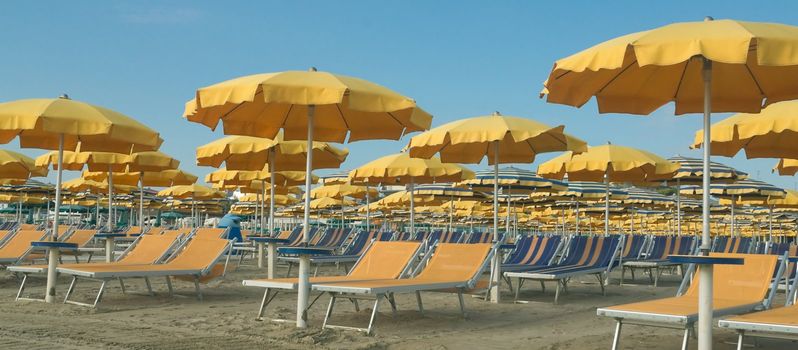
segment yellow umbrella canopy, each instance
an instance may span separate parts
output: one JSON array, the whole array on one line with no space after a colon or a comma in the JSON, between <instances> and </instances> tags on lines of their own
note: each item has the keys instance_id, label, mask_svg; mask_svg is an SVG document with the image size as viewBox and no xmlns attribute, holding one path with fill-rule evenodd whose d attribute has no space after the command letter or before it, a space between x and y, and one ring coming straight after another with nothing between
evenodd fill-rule
<instances>
[{"instance_id":1,"label":"yellow umbrella canopy","mask_svg":"<svg viewBox=\"0 0 798 350\"><path fill-rule=\"evenodd\" d=\"M107 192L109 186L108 182L104 182L89 180L82 178L77 178L75 179L63 182L61 188L67 191L74 192L79 192L88 191L94 193L98 193ZM135 191L138 189L133 186L118 184L113 184L113 191L117 193L130 193Z\"/></svg>"},{"instance_id":2,"label":"yellow umbrella canopy","mask_svg":"<svg viewBox=\"0 0 798 350\"><path fill-rule=\"evenodd\" d=\"M261 74L241 77L198 89L195 98L187 103L184 117L190 121L200 123L214 129L221 119L226 134L274 138L280 129L285 130L285 140L307 140L309 106L313 106L313 140L333 142L343 142L349 132L349 141L372 139L399 139L403 134L428 129L431 122L431 116L419 108L413 100L384 87L361 79L313 70L308 71L291 71Z\"/></svg>"},{"instance_id":3,"label":"yellow umbrella canopy","mask_svg":"<svg viewBox=\"0 0 798 350\"><path fill-rule=\"evenodd\" d=\"M679 168L679 164L667 160L649 152L629 147L609 144L599 146L589 147L586 152L579 154L567 152L542 164L538 168L538 175L551 178L562 179L567 175L569 180L578 181L603 181L606 175L608 181L619 182L635 182L652 181L658 179L666 179L672 177Z\"/></svg>"},{"instance_id":4,"label":"yellow umbrella canopy","mask_svg":"<svg viewBox=\"0 0 798 350\"><path fill-rule=\"evenodd\" d=\"M373 198L377 197L379 194L376 189L368 188L364 186L359 186L348 184L337 184L335 185L327 185L316 188L310 191L310 198L314 199L325 198L339 198L349 197L361 199L366 197Z\"/></svg>"},{"instance_id":5,"label":"yellow umbrella canopy","mask_svg":"<svg viewBox=\"0 0 798 350\"><path fill-rule=\"evenodd\" d=\"M113 172L112 177L113 183L117 183L126 185L135 186L139 181L140 175L142 180L147 186L162 187L166 187L176 185L190 185L197 181L198 177L179 169L169 169L156 172L143 172L141 176L139 172ZM82 177L89 180L100 181L106 181L108 177L108 172L98 172L84 171Z\"/></svg>"},{"instance_id":6,"label":"yellow umbrella canopy","mask_svg":"<svg viewBox=\"0 0 798 350\"><path fill-rule=\"evenodd\" d=\"M181 199L185 199L189 198L194 199L205 199L224 198L225 194L224 193L205 186L194 184L189 185L181 185L169 187L163 190L159 191L157 195L161 197L169 197Z\"/></svg>"},{"instance_id":7,"label":"yellow umbrella canopy","mask_svg":"<svg viewBox=\"0 0 798 350\"><path fill-rule=\"evenodd\" d=\"M771 104L757 114L739 113L716 123L711 126L711 154L732 157L736 155L740 150L744 150L747 158L798 158L798 101L786 101ZM692 148L701 148L705 131L702 129L696 132Z\"/></svg>"},{"instance_id":8,"label":"yellow umbrella canopy","mask_svg":"<svg viewBox=\"0 0 798 350\"><path fill-rule=\"evenodd\" d=\"M773 169L774 173L777 170L779 175L795 175L798 170L798 159L780 159L776 166Z\"/></svg>"},{"instance_id":9,"label":"yellow umbrella canopy","mask_svg":"<svg viewBox=\"0 0 798 350\"><path fill-rule=\"evenodd\" d=\"M421 195L417 195L411 196L410 191L399 191L388 195L373 203L375 207L380 207L384 208L393 207L408 207L411 201L414 201L415 204L425 204L429 203L433 201L433 196Z\"/></svg>"},{"instance_id":10,"label":"yellow umbrella canopy","mask_svg":"<svg viewBox=\"0 0 798 350\"><path fill-rule=\"evenodd\" d=\"M586 150L585 142L564 133L564 125L552 127L530 119L510 116L503 116L497 112L492 115L463 119L448 123L412 137L407 147L411 157L430 158L438 152L443 162L476 164L487 155L489 164L500 163L532 163L536 155L541 153L571 150L578 152ZM498 145L498 155L494 153Z\"/></svg>"},{"instance_id":11,"label":"yellow umbrella canopy","mask_svg":"<svg viewBox=\"0 0 798 350\"><path fill-rule=\"evenodd\" d=\"M776 208L798 208L798 191L792 190L787 189L784 198L770 198L766 201L766 205Z\"/></svg>"},{"instance_id":12,"label":"yellow umbrella canopy","mask_svg":"<svg viewBox=\"0 0 798 350\"><path fill-rule=\"evenodd\" d=\"M430 157L429 159L413 158L407 153L400 153L379 158L364 165L350 172L349 177L353 183L384 184L399 184L445 182L457 182L475 177L474 172L457 164L443 163L436 157Z\"/></svg>"},{"instance_id":13,"label":"yellow umbrella canopy","mask_svg":"<svg viewBox=\"0 0 798 350\"><path fill-rule=\"evenodd\" d=\"M64 170L79 171L87 168L91 171L103 172L112 171L124 171L130 161L130 155L126 154L110 152L88 152L64 151L63 156L62 165ZM35 162L37 166L44 167L52 166L53 170L57 170L58 158L58 151L50 151L36 158Z\"/></svg>"},{"instance_id":14,"label":"yellow umbrella canopy","mask_svg":"<svg viewBox=\"0 0 798 350\"><path fill-rule=\"evenodd\" d=\"M274 198L275 198L275 204L280 205L292 205L298 203L299 199L295 197L287 195L281 194L276 194ZM257 202L257 196L251 193L243 196L239 198L239 202Z\"/></svg>"},{"instance_id":15,"label":"yellow umbrella canopy","mask_svg":"<svg viewBox=\"0 0 798 350\"><path fill-rule=\"evenodd\" d=\"M46 176L48 172L46 167L40 167L36 165L34 160L22 154L16 152L5 150L0 150L0 179L7 179L26 180L31 177Z\"/></svg>"},{"instance_id":16,"label":"yellow umbrella canopy","mask_svg":"<svg viewBox=\"0 0 798 350\"><path fill-rule=\"evenodd\" d=\"M279 132L275 139L271 139L248 136L228 136L199 147L196 149L197 165L204 166L220 167L223 162L229 170L256 170L263 169L268 164L272 164L281 170L305 170L305 159L307 152L307 141L287 141L283 139L283 133ZM340 149L325 142L312 142L313 154L313 169L338 168L347 157L349 153L347 149Z\"/></svg>"},{"instance_id":17,"label":"yellow umbrella canopy","mask_svg":"<svg viewBox=\"0 0 798 350\"><path fill-rule=\"evenodd\" d=\"M8 143L19 135L21 147L47 149L53 150L59 148L59 135L63 135L65 149L77 149L79 144L82 151L94 151L117 152L128 154L132 151L156 150L162 142L158 133L135 120L118 112L102 107L62 97L55 99L29 99L0 103L0 143Z\"/></svg>"},{"instance_id":18,"label":"yellow umbrella canopy","mask_svg":"<svg viewBox=\"0 0 798 350\"><path fill-rule=\"evenodd\" d=\"M320 198L314 199L310 202L310 209L326 209L339 208L343 206L353 206L357 204L353 201L348 199L340 199L328 197L324 197Z\"/></svg>"},{"instance_id":19,"label":"yellow umbrella canopy","mask_svg":"<svg viewBox=\"0 0 798 350\"><path fill-rule=\"evenodd\" d=\"M708 20L710 21L675 23L654 29L618 37L557 61L544 86L548 102L580 107L595 96L601 113L618 113L649 114L666 103L675 101L677 114L704 112L702 81L702 60L694 57L702 57L711 62L711 107L713 112L759 112L763 105L798 98L798 55L786 54L798 51L798 27L771 23L746 22L733 20Z\"/></svg>"},{"instance_id":20,"label":"yellow umbrella canopy","mask_svg":"<svg viewBox=\"0 0 798 350\"><path fill-rule=\"evenodd\" d=\"M267 170L254 171L236 170L231 170L223 168L206 174L205 182L212 183L223 181L227 184L237 184L247 186L251 183L267 182L271 181L272 173ZM274 185L280 187L301 185L305 183L305 171L277 171L274 177ZM318 183L318 177L311 175L311 183Z\"/></svg>"},{"instance_id":21,"label":"yellow umbrella canopy","mask_svg":"<svg viewBox=\"0 0 798 350\"><path fill-rule=\"evenodd\" d=\"M271 193L269 185L264 186L259 182L252 182L248 184L242 185L234 183L232 184L223 181L212 183L211 187L218 190L238 190L243 193L253 194L257 194L265 192L267 195ZM275 187L274 195L297 194L301 194L302 190L295 186L284 187L280 187Z\"/></svg>"},{"instance_id":22,"label":"yellow umbrella canopy","mask_svg":"<svg viewBox=\"0 0 798 350\"><path fill-rule=\"evenodd\" d=\"M147 151L143 152L137 152L130 155L128 163L127 162L129 172L157 172L169 169L176 169L179 167L180 161L160 151Z\"/></svg>"}]
</instances>

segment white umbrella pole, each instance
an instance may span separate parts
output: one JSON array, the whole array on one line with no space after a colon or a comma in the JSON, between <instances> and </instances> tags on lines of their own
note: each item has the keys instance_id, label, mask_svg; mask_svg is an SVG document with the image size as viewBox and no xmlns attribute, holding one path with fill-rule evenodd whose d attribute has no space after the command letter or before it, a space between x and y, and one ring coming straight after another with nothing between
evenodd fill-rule
<instances>
[{"instance_id":1,"label":"white umbrella pole","mask_svg":"<svg viewBox=\"0 0 798 350\"><path fill-rule=\"evenodd\" d=\"M604 232L605 236L609 236L609 178L607 174L605 173L604 177L605 187L605 215Z\"/></svg>"},{"instance_id":2,"label":"white umbrella pole","mask_svg":"<svg viewBox=\"0 0 798 350\"><path fill-rule=\"evenodd\" d=\"M309 224L310 204L310 197L312 162L313 154L312 150L313 134L313 118L315 110L315 105L308 105L307 123L308 127L305 184L305 202L303 222L303 230L302 243L306 245L309 239L310 228ZM298 283L297 313L296 318L296 326L299 328L307 328L307 310L309 291L309 267L310 263L308 255L300 255Z\"/></svg>"},{"instance_id":3,"label":"white umbrella pole","mask_svg":"<svg viewBox=\"0 0 798 350\"><path fill-rule=\"evenodd\" d=\"M61 202L61 192L64 144L64 136L62 133L59 137L58 157L55 196L55 210L51 235L51 241L58 241L59 218L59 214ZM57 271L56 271L60 253L59 249L48 249L48 264L45 302L54 304L56 293Z\"/></svg>"},{"instance_id":4,"label":"white umbrella pole","mask_svg":"<svg viewBox=\"0 0 798 350\"><path fill-rule=\"evenodd\" d=\"M108 232L113 234L113 212L112 207L113 188L112 165L109 164L108 169L108 195L109 213Z\"/></svg>"},{"instance_id":5,"label":"white umbrella pole","mask_svg":"<svg viewBox=\"0 0 798 350\"><path fill-rule=\"evenodd\" d=\"M413 238L414 236L415 221L414 208L414 190L413 192L414 184L414 180L412 176L410 178L409 190L410 192L410 237Z\"/></svg>"},{"instance_id":6,"label":"white umbrella pole","mask_svg":"<svg viewBox=\"0 0 798 350\"><path fill-rule=\"evenodd\" d=\"M579 200L577 199L576 198L575 216L576 214L575 223L575 232L577 235L579 234L580 220L579 204Z\"/></svg>"},{"instance_id":7,"label":"white umbrella pole","mask_svg":"<svg viewBox=\"0 0 798 350\"><path fill-rule=\"evenodd\" d=\"M771 242L772 242L772 228L773 230L772 223L772 216L773 208L772 206L768 206L768 233L769 233L768 237L768 241Z\"/></svg>"},{"instance_id":8,"label":"white umbrella pole","mask_svg":"<svg viewBox=\"0 0 798 350\"><path fill-rule=\"evenodd\" d=\"M450 197L449 216L449 232L452 232L453 230L453 209L454 205L453 200L453 193Z\"/></svg>"},{"instance_id":9,"label":"white umbrella pole","mask_svg":"<svg viewBox=\"0 0 798 350\"><path fill-rule=\"evenodd\" d=\"M507 201L507 205L506 230L506 234L508 234L509 236L510 230L510 217L512 208L511 203L512 198L511 195L511 187L512 186L508 187Z\"/></svg>"},{"instance_id":10,"label":"white umbrella pole","mask_svg":"<svg viewBox=\"0 0 798 350\"><path fill-rule=\"evenodd\" d=\"M703 150L703 171L702 218L703 222L701 251L702 255L709 255L711 247L710 226L710 177L711 119L711 84L712 62L702 57L703 63L702 71L704 86L704 108L703 125L704 129ZM713 284L706 281L713 281L713 270L712 265L703 265L700 270L699 279L705 283L699 283L698 350L712 350L713 302Z\"/></svg>"},{"instance_id":11,"label":"white umbrella pole","mask_svg":"<svg viewBox=\"0 0 798 350\"><path fill-rule=\"evenodd\" d=\"M730 236L733 237L735 236L735 202L736 198L732 197L731 206L731 219L730 232Z\"/></svg>"},{"instance_id":12,"label":"white umbrella pole","mask_svg":"<svg viewBox=\"0 0 798 350\"><path fill-rule=\"evenodd\" d=\"M681 211L680 190L680 179L677 179L676 186L676 204L677 226L677 236L681 236L682 232L681 221Z\"/></svg>"},{"instance_id":13,"label":"white umbrella pole","mask_svg":"<svg viewBox=\"0 0 798 350\"><path fill-rule=\"evenodd\" d=\"M494 180L493 203L493 223L494 243L499 240L498 223L499 212L498 201L498 182L499 160L499 142L494 140ZM491 291L490 289L491 302L496 303L500 303L499 284L501 280L501 260L497 251L493 256L491 263L492 272Z\"/></svg>"},{"instance_id":14,"label":"white umbrella pole","mask_svg":"<svg viewBox=\"0 0 798 350\"><path fill-rule=\"evenodd\" d=\"M269 238L274 234L274 219L275 197L275 185L274 176L275 172L274 169L276 168L275 163L276 163L274 158L275 156L274 151L272 151L272 158L270 162L270 172L272 176L270 176L270 191L269 222Z\"/></svg>"},{"instance_id":15,"label":"white umbrella pole","mask_svg":"<svg viewBox=\"0 0 798 350\"><path fill-rule=\"evenodd\" d=\"M369 184L366 184L366 224L367 232L370 232L370 188Z\"/></svg>"},{"instance_id":16,"label":"white umbrella pole","mask_svg":"<svg viewBox=\"0 0 798 350\"><path fill-rule=\"evenodd\" d=\"M140 173L140 178L139 185L140 183L139 192L139 219L140 233L144 234L144 224L143 195L143 190L144 186L143 181L143 173Z\"/></svg>"}]
</instances>

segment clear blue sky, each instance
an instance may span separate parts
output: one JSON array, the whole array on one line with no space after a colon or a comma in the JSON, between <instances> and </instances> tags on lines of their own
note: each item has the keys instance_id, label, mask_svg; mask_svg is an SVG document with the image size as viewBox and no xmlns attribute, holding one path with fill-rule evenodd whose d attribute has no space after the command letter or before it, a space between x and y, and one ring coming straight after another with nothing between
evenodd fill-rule
<instances>
[{"instance_id":1,"label":"clear blue sky","mask_svg":"<svg viewBox=\"0 0 798 350\"><path fill-rule=\"evenodd\" d=\"M55 97L64 92L77 99L112 108L136 118L161 132L166 141L162 150L180 159L185 169L201 176L214 169L194 166L194 148L222 135L181 118L184 102L191 98L196 88L243 75L312 67L371 80L412 97L435 116L432 125L493 112L528 117L553 125L564 124L568 132L593 144L611 142L645 149L666 157L678 154L699 157L700 153L687 149L701 123L699 115L675 117L669 105L647 117L623 115L599 115L593 101L580 109L546 103L536 97L555 60L611 38L673 22L701 20L705 16L798 25L798 3L791 1L754 2L720 1L399 1L69 1L0 1L0 42L4 43L0 61L0 101L37 97ZM374 158L401 150L404 141L366 141L345 145L352 153L343 168L350 169ZM796 178L774 176L769 172L775 160L747 160L742 155L733 159L715 158L764 180L790 189L796 187ZM24 150L28 155L42 154L41 150ZM17 141L2 148L18 149ZM534 169L543 157L534 164L519 166Z\"/></svg>"}]
</instances>

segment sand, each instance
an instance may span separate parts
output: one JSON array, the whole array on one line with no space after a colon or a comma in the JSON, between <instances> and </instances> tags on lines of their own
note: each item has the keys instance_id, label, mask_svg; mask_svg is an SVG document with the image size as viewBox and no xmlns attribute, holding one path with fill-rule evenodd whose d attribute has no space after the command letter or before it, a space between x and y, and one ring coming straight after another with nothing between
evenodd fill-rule
<instances>
[{"instance_id":1,"label":"sand","mask_svg":"<svg viewBox=\"0 0 798 350\"><path fill-rule=\"evenodd\" d=\"M469 319L461 319L455 294L424 293L425 316L418 314L413 294L397 296L398 314L392 318L388 303L381 304L374 335L369 336L352 331L320 329L329 298L323 296L309 313L310 328L299 330L289 324L254 320L263 290L241 286L241 279L263 277L263 271L246 264L223 278L203 287L204 301L199 301L193 296L193 284L180 281L174 282L178 296L168 297L164 280L153 280L156 296L133 294L146 288L142 280L127 280L128 294L122 294L118 284L111 282L98 309L58 303L53 305L31 301L13 301L20 281L8 271L0 271L0 349L248 349L521 349L606 349L610 347L614 324L612 320L595 316L597 307L674 295L678 285L679 276L664 276L659 287L654 288L638 276L637 285L618 286L616 272L605 296L601 295L599 286L590 279L572 282L567 293L562 296L560 305L553 305L553 290L542 292L537 284L527 283L520 297L530 303L512 304L510 290L505 290L506 301L497 305L472 297L465 297ZM628 326L624 330L622 349L678 349L681 338L681 331ZM335 323L356 326L366 326L370 313L370 304L361 303L361 312L355 312L352 303L339 302L334 315ZM269 316L292 318L296 300L293 294L280 294L268 311ZM735 333L715 328L716 349L734 349ZM77 288L76 297L86 302L95 295L100 283L82 282ZM764 349L798 348L798 344L788 341L769 340L760 342ZM44 278L33 278L25 293L43 293ZM69 281L62 277L59 281L59 300L63 296ZM321 272L333 274L333 268Z\"/></svg>"}]
</instances>

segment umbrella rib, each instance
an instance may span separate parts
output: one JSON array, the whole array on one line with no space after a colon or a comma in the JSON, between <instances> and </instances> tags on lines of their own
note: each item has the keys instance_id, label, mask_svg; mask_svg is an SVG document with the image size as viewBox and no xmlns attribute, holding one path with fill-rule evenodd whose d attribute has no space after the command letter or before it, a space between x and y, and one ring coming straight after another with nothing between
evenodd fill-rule
<instances>
[{"instance_id":1,"label":"umbrella rib","mask_svg":"<svg viewBox=\"0 0 798 350\"><path fill-rule=\"evenodd\" d=\"M294 106L294 104L291 104L289 107L288 111L286 112L282 122L281 122L280 126L285 130L285 124ZM307 150L310 151L312 150Z\"/></svg>"},{"instance_id":2,"label":"umbrella rib","mask_svg":"<svg viewBox=\"0 0 798 350\"><path fill-rule=\"evenodd\" d=\"M230 110L221 115L220 119L222 119L226 117L235 111L239 108L244 105L244 103L240 103L238 104ZM257 96L258 94L262 94L262 90L259 90L258 92L257 90L254 96Z\"/></svg>"},{"instance_id":3,"label":"umbrella rib","mask_svg":"<svg viewBox=\"0 0 798 350\"><path fill-rule=\"evenodd\" d=\"M339 113L340 117L347 129L347 130L351 130L351 129L348 122L345 117L343 112L341 109L339 104L335 104L336 108Z\"/></svg>"},{"instance_id":4,"label":"umbrella rib","mask_svg":"<svg viewBox=\"0 0 798 350\"><path fill-rule=\"evenodd\" d=\"M744 66L754 82L757 87L758 91L759 91L761 96L765 96L765 94L762 88L753 72L750 68L747 63Z\"/></svg>"},{"instance_id":5,"label":"umbrella rib","mask_svg":"<svg viewBox=\"0 0 798 350\"><path fill-rule=\"evenodd\" d=\"M637 61L636 57L630 64L623 68L619 73L614 76L596 92L597 93L593 95L597 95L600 93L612 83L616 80L632 66L633 64L637 62Z\"/></svg>"},{"instance_id":6,"label":"umbrella rib","mask_svg":"<svg viewBox=\"0 0 798 350\"><path fill-rule=\"evenodd\" d=\"M686 71L689 65L689 60L688 62L684 64L684 68L680 76L679 82L678 82L676 90L673 96L674 101L676 100L679 93L681 89L682 84L684 80L684 77L686 73Z\"/></svg>"}]
</instances>

